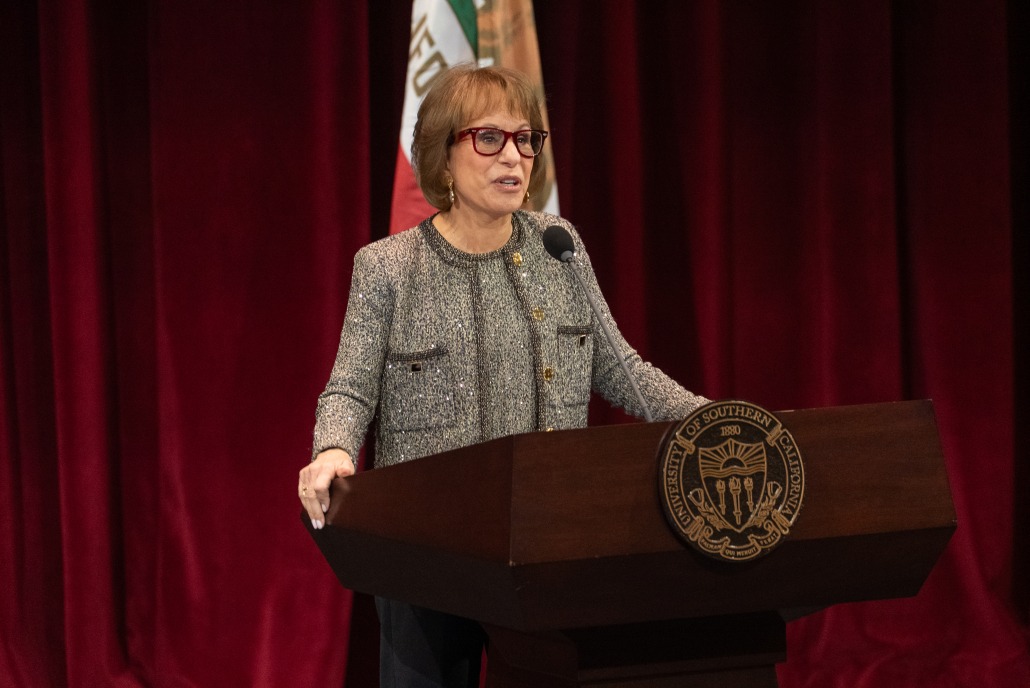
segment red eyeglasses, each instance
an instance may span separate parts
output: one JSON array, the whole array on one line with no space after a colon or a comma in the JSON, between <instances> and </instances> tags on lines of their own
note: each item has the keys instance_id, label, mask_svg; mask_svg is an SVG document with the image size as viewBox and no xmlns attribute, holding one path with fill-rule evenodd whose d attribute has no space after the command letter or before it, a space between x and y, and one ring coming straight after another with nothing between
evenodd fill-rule
<instances>
[{"instance_id":1,"label":"red eyeglasses","mask_svg":"<svg viewBox=\"0 0 1030 688\"><path fill-rule=\"evenodd\" d=\"M510 132L496 128L482 127L475 127L458 132L455 143L471 135L474 151L481 155L490 156L499 154L510 139L514 140L516 149L522 157L531 158L541 154L548 131L529 129Z\"/></svg>"}]
</instances>

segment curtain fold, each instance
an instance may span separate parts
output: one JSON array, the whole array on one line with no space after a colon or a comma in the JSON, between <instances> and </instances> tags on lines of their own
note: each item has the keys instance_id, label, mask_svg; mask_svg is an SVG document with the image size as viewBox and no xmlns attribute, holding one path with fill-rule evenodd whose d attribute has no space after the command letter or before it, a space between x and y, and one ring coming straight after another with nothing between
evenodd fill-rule
<instances>
[{"instance_id":1,"label":"curtain fold","mask_svg":"<svg viewBox=\"0 0 1030 688\"><path fill-rule=\"evenodd\" d=\"M341 588L300 526L295 475L307 458L316 397L328 376L345 308L352 254L386 232L408 46L410 1L344 3L40 2L0 5L0 606L0 686L373 686L377 638L365 604ZM1007 3L811 3L719 2L593 3L579 0L535 6L563 214L579 227L622 333L649 359L699 394L749 399L772 410L933 397L960 527L920 595L910 599L838 606L789 624L789 659L778 670L782 686L1027 686L1030 682L1027 629L1016 613L1012 595L1027 597L1027 581L1012 577L1016 485L1027 458L1013 452L1021 422L1013 378L1027 354L1014 347L1013 304L1027 301L1014 244L1010 171L1027 151L1012 148L1009 85L1026 77L1009 59ZM597 406L594 422L622 421L622 415Z\"/></svg>"}]
</instances>

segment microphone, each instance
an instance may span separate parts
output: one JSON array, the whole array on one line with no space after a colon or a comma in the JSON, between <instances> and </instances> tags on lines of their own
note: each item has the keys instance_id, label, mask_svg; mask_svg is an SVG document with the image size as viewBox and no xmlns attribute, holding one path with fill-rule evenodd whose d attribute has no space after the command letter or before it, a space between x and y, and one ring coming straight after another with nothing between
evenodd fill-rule
<instances>
[{"instance_id":1,"label":"microphone","mask_svg":"<svg viewBox=\"0 0 1030 688\"><path fill-rule=\"evenodd\" d=\"M550 225L544 231L542 237L545 249L552 257L561 262L567 264L579 283L582 292L586 297L610 347L614 353L630 384L633 392L644 413L645 421L650 422L654 421L649 407L640 391L634 378L630 372L627 364L620 351L595 299L580 273L579 266L575 259L575 247L573 239L569 231L558 225Z\"/></svg>"},{"instance_id":2,"label":"microphone","mask_svg":"<svg viewBox=\"0 0 1030 688\"><path fill-rule=\"evenodd\" d=\"M544 247L551 256L563 263L572 261L575 256L575 249L572 237L564 228L558 225L551 225L544 230L542 237Z\"/></svg>"}]
</instances>

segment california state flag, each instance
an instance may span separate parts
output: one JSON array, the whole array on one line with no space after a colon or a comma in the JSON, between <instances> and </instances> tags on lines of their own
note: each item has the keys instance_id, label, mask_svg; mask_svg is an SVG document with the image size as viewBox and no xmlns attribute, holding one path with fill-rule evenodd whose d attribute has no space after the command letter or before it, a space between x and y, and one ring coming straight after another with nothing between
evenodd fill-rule
<instances>
[{"instance_id":1,"label":"california state flag","mask_svg":"<svg viewBox=\"0 0 1030 688\"><path fill-rule=\"evenodd\" d=\"M410 148L419 105L434 76L452 65L475 62L482 66L497 65L516 69L528 75L535 86L541 103L544 96L532 0L414 0L405 95L399 140L392 202L390 232L395 233L414 226L436 211L424 198L416 183L410 162ZM558 204L550 140L536 163L545 165L546 181L539 198L531 198L527 207L558 213ZM543 115L546 128L548 120L545 109Z\"/></svg>"}]
</instances>

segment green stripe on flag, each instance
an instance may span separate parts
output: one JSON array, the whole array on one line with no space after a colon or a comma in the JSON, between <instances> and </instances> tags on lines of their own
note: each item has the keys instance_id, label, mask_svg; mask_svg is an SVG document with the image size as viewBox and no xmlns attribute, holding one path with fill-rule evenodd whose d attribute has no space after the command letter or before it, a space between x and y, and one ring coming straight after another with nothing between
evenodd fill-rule
<instances>
[{"instance_id":1,"label":"green stripe on flag","mask_svg":"<svg viewBox=\"0 0 1030 688\"><path fill-rule=\"evenodd\" d=\"M478 59L478 35L476 11L472 0L447 0L461 26L468 42L474 54Z\"/></svg>"}]
</instances>

